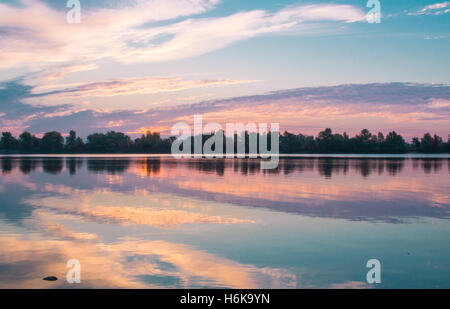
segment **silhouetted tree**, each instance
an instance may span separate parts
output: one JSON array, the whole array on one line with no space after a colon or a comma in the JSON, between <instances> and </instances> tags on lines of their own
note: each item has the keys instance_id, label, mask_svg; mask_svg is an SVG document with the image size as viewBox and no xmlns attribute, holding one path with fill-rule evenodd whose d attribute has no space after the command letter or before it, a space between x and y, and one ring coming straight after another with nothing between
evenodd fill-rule
<instances>
[{"instance_id":1,"label":"silhouetted tree","mask_svg":"<svg viewBox=\"0 0 450 309\"><path fill-rule=\"evenodd\" d=\"M383 150L386 152L398 153L402 153L407 152L407 146L405 141L401 135L399 135L394 131L388 134L385 139Z\"/></svg>"},{"instance_id":2,"label":"silhouetted tree","mask_svg":"<svg viewBox=\"0 0 450 309\"><path fill-rule=\"evenodd\" d=\"M106 153L128 152L133 150L133 142L130 137L120 132L111 131L105 134L101 133L90 134L87 138L88 142L86 146L89 151Z\"/></svg>"},{"instance_id":3,"label":"silhouetted tree","mask_svg":"<svg viewBox=\"0 0 450 309\"><path fill-rule=\"evenodd\" d=\"M76 136L76 132L73 130L71 130L69 134L66 138L65 146L64 147L66 151L71 152L83 152L84 150L84 144L83 140L79 137Z\"/></svg>"},{"instance_id":4,"label":"silhouetted tree","mask_svg":"<svg viewBox=\"0 0 450 309\"><path fill-rule=\"evenodd\" d=\"M450 153L450 135L449 133L448 138L445 149L444 150L445 152Z\"/></svg>"},{"instance_id":5,"label":"silhouetted tree","mask_svg":"<svg viewBox=\"0 0 450 309\"><path fill-rule=\"evenodd\" d=\"M141 138L137 138L135 141L135 147L136 151L141 152L157 152L162 150L163 146L163 141L161 138L159 133L147 131L146 134L141 136Z\"/></svg>"},{"instance_id":6,"label":"silhouetted tree","mask_svg":"<svg viewBox=\"0 0 450 309\"><path fill-rule=\"evenodd\" d=\"M7 151L14 150L18 150L19 148L19 143L16 138L14 138L10 132L2 132L2 136L0 140L0 148L5 150Z\"/></svg>"},{"instance_id":7,"label":"silhouetted tree","mask_svg":"<svg viewBox=\"0 0 450 309\"><path fill-rule=\"evenodd\" d=\"M28 152L32 151L34 146L33 141L33 137L30 132L24 131L19 137L19 141L21 149L27 152Z\"/></svg>"},{"instance_id":8,"label":"silhouetted tree","mask_svg":"<svg viewBox=\"0 0 450 309\"><path fill-rule=\"evenodd\" d=\"M420 138L414 137L412 140L412 142L411 147L412 151L416 152L420 152L421 150L421 143L419 139Z\"/></svg>"},{"instance_id":9,"label":"silhouetted tree","mask_svg":"<svg viewBox=\"0 0 450 309\"><path fill-rule=\"evenodd\" d=\"M334 147L332 147L333 141L333 137L332 130L329 128L327 128L323 131L321 131L316 139L318 147L318 149L320 152L324 152L328 150L329 148L330 150Z\"/></svg>"},{"instance_id":10,"label":"silhouetted tree","mask_svg":"<svg viewBox=\"0 0 450 309\"><path fill-rule=\"evenodd\" d=\"M61 133L54 131L50 132L45 133L41 141L41 150L44 152L49 152L53 153L60 152L63 150L63 144L64 140L61 134Z\"/></svg>"},{"instance_id":11,"label":"silhouetted tree","mask_svg":"<svg viewBox=\"0 0 450 309\"><path fill-rule=\"evenodd\" d=\"M73 130L72 129L69 133L69 136L66 137L65 142L65 148L70 151L71 150L73 149L75 143L76 137L76 132Z\"/></svg>"},{"instance_id":12,"label":"silhouetted tree","mask_svg":"<svg viewBox=\"0 0 450 309\"><path fill-rule=\"evenodd\" d=\"M432 137L430 133L426 133L422 139L421 138L420 147L420 152L429 153L434 153L443 151L444 145L442 138L436 135Z\"/></svg>"}]
</instances>

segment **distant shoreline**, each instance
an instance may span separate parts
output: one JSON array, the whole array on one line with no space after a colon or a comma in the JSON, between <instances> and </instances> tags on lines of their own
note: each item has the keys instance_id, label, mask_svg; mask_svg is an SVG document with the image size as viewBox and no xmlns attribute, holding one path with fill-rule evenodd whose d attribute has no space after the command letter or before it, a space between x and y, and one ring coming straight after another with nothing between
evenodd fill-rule
<instances>
[{"instance_id":1,"label":"distant shoreline","mask_svg":"<svg viewBox=\"0 0 450 309\"><path fill-rule=\"evenodd\" d=\"M295 158L350 158L354 159L363 158L369 158L378 159L387 158L429 158L450 159L450 154L446 153L425 154L417 153L406 153L404 154L284 154L274 155L284 159ZM21 153L0 153L0 158L9 157L35 157L39 158L44 157L52 157L59 158L57 157L78 158L109 158L113 157L124 158L128 157L133 158L145 157L152 158L164 157L165 158L175 158L175 156L168 154L156 154L134 153L88 153L90 154L82 153L77 154L65 153L58 154L40 153L31 154ZM196 158L192 157L184 158L179 158L182 159L249 159L247 155L246 158L215 158L211 156L204 156L201 158Z\"/></svg>"}]
</instances>

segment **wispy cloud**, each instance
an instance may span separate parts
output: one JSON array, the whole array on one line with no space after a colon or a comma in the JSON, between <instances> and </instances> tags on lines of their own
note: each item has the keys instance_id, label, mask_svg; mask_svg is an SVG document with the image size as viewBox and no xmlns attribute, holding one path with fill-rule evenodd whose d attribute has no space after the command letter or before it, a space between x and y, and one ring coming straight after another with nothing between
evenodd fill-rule
<instances>
[{"instance_id":1,"label":"wispy cloud","mask_svg":"<svg viewBox=\"0 0 450 309\"><path fill-rule=\"evenodd\" d=\"M410 12L409 15L440 15L445 14L450 12L450 2L444 2L440 3L437 3L429 5L426 6L419 10L415 12Z\"/></svg>"},{"instance_id":2,"label":"wispy cloud","mask_svg":"<svg viewBox=\"0 0 450 309\"><path fill-rule=\"evenodd\" d=\"M345 85L330 87L316 87L279 91L263 95L240 97L223 100L209 101L193 104L179 105L175 107L153 108L145 111L127 110L103 111L87 109L80 111L73 110L67 114L51 117L35 116L21 125L36 133L57 129L65 133L74 128L82 135L98 131L114 130L132 133L142 133L148 130L159 131L166 135L170 133L171 126L178 121L185 121L191 123L195 114L203 114L205 122L218 122L223 124L227 122L279 122L282 130L314 134L326 127L353 134L363 128L384 132L395 130L408 137L420 134L430 130L445 137L449 134L450 120L450 86L446 85L395 83L377 84Z\"/></svg>"},{"instance_id":3,"label":"wispy cloud","mask_svg":"<svg viewBox=\"0 0 450 309\"><path fill-rule=\"evenodd\" d=\"M0 109L2 112L2 116L0 119L0 125L3 131L4 130L15 132L19 132L25 128L27 123L33 119L43 117L44 115L54 113L63 110L67 110L71 108L69 105L61 104L57 106L34 106L24 103L25 98L30 97L33 86L25 84L23 79L13 80L4 82L0 82Z\"/></svg>"},{"instance_id":4,"label":"wispy cloud","mask_svg":"<svg viewBox=\"0 0 450 309\"><path fill-rule=\"evenodd\" d=\"M151 94L167 92L171 92L204 87L234 85L238 84L258 82L250 80L185 80L178 78L152 77L146 78L127 78L111 81L83 84L73 87L49 92L35 93L30 97L38 97L54 95L76 97L86 97L90 96L97 97L106 97L123 95L144 94Z\"/></svg>"},{"instance_id":5,"label":"wispy cloud","mask_svg":"<svg viewBox=\"0 0 450 309\"><path fill-rule=\"evenodd\" d=\"M29 73L25 77L27 81L32 84L39 84L46 83L61 79L72 73L93 70L97 68L97 65L93 64L76 64L72 65L68 64L49 66L36 72Z\"/></svg>"},{"instance_id":6,"label":"wispy cloud","mask_svg":"<svg viewBox=\"0 0 450 309\"><path fill-rule=\"evenodd\" d=\"M86 97L107 97L133 95L143 95L172 92L209 87L216 87L258 82L250 80L187 80L179 78L161 77L127 78L102 82L86 83L79 83L70 85L64 84L44 84L48 82L55 81L71 73L94 69L94 65L61 65L48 67L42 70L30 73L14 80L0 82L0 125L3 131L11 131L17 134L26 128L32 122L58 119L68 117L75 121L83 119L88 115L93 115L92 123L94 127L113 128L123 127L124 120L106 120L93 119L101 114L108 115L109 112L98 110L92 107ZM141 114L146 115L148 111L139 111L131 110L126 112L129 116ZM50 98L54 98L55 102L51 105L47 104ZM70 103L60 104L68 99L74 99ZM192 97L185 100L190 101Z\"/></svg>"},{"instance_id":7,"label":"wispy cloud","mask_svg":"<svg viewBox=\"0 0 450 309\"><path fill-rule=\"evenodd\" d=\"M176 0L134 1L132 5L116 8L83 10L81 24L68 24L65 19L66 12L53 9L38 0L22 0L23 6L13 6L6 4L0 4L0 35L2 42L0 49L0 67L12 67L20 65L37 66L47 65L51 63L91 63L100 59L111 59L126 63L165 61L201 55L226 46L238 41L264 34L291 31L300 31L314 27L320 27L320 23L333 22L344 22L348 23L363 20L365 16L363 11L351 5L321 4L288 7L274 13L263 10L240 12L225 17L203 18L195 18L191 16L203 13L215 7L219 0ZM168 21L167 25L155 26L155 21ZM184 17L191 17L182 21L174 20Z\"/></svg>"}]
</instances>

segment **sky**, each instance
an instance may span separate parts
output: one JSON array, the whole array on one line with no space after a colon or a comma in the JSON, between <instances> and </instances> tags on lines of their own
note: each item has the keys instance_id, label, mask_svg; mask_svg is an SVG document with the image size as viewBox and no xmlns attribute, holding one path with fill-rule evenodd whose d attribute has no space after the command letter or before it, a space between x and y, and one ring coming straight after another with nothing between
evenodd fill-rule
<instances>
[{"instance_id":1,"label":"sky","mask_svg":"<svg viewBox=\"0 0 450 309\"><path fill-rule=\"evenodd\" d=\"M108 0L81 0L81 23L68 23L66 16L70 10L65 0L0 0L0 128L18 135L25 129L39 135L55 129L66 134L73 128L83 137L92 132L121 131L136 137L148 130L169 134L171 126L180 121L192 122L195 114L203 115L204 122L278 122L281 129L296 133L315 134L327 126L337 132L355 134L364 128L385 133L394 130L408 138L430 132L447 138L450 131L450 2L438 0L380 0L381 23L368 23L367 16L371 10L366 0L306 1L272 0L249 1L229 0L136 0L130 1Z\"/></svg>"}]
</instances>

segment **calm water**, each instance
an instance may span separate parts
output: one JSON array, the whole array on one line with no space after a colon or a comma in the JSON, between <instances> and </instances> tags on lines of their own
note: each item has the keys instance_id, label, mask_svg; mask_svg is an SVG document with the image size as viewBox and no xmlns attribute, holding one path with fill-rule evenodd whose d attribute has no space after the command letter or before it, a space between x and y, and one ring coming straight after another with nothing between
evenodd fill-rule
<instances>
[{"instance_id":1,"label":"calm water","mask_svg":"<svg viewBox=\"0 0 450 309\"><path fill-rule=\"evenodd\" d=\"M77 287L176 288L225 287L230 288L310 288L373 287L366 284L366 262L373 258L380 259L382 267L382 282L377 288L450 288L450 159L410 158L283 158L277 171L261 171L258 162L247 160L175 160L168 157L119 157L1 157L0 196L0 287L58 288L70 286L65 280L68 259L78 259L82 264L82 283ZM55 282L46 282L41 278L52 275L61 279Z\"/></svg>"}]
</instances>

